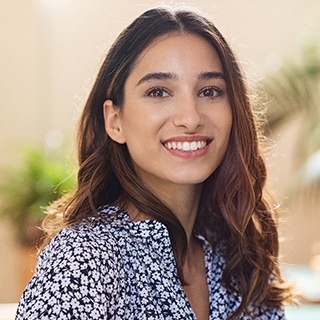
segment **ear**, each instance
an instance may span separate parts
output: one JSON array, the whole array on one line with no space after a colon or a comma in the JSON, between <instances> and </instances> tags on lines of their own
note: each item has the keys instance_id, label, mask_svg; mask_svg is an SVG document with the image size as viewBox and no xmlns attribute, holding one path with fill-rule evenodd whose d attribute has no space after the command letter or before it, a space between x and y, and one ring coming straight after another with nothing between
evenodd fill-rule
<instances>
[{"instance_id":1,"label":"ear","mask_svg":"<svg viewBox=\"0 0 320 320\"><path fill-rule=\"evenodd\" d=\"M114 105L112 100L106 100L103 105L104 111L104 117L105 129L110 138L116 142L120 144L122 144L126 143L125 137L122 128L121 124L120 109L115 106Z\"/></svg>"}]
</instances>

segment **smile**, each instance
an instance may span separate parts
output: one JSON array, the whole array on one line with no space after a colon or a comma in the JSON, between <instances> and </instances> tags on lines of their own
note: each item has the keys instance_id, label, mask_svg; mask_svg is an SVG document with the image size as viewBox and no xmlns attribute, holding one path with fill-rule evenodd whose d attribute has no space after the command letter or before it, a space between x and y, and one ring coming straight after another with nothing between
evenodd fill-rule
<instances>
[{"instance_id":1,"label":"smile","mask_svg":"<svg viewBox=\"0 0 320 320\"><path fill-rule=\"evenodd\" d=\"M175 150L190 151L194 151L205 148L208 144L208 141L193 141L189 142L185 141L184 142L180 142L170 141L172 142L168 142L164 143L164 146L168 149Z\"/></svg>"}]
</instances>

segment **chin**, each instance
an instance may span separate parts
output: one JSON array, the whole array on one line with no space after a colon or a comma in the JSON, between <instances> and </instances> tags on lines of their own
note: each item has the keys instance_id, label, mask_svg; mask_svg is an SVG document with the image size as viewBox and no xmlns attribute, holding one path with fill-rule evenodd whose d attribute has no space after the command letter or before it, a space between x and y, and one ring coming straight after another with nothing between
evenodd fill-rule
<instances>
[{"instance_id":1,"label":"chin","mask_svg":"<svg viewBox=\"0 0 320 320\"><path fill-rule=\"evenodd\" d=\"M193 176L195 177L188 175L190 176L178 178L174 179L172 179L174 183L181 185L198 185L203 183L210 175L205 175L201 176L199 175Z\"/></svg>"}]
</instances>

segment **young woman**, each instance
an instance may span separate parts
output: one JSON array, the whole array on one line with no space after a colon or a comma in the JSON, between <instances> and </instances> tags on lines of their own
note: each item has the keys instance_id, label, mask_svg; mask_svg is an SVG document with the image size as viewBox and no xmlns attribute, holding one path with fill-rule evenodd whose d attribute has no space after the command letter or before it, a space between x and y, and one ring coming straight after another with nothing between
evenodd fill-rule
<instances>
[{"instance_id":1,"label":"young woman","mask_svg":"<svg viewBox=\"0 0 320 320\"><path fill-rule=\"evenodd\" d=\"M53 205L44 223L49 242L39 257L36 273L23 294L17 312L17 319L263 319L285 319L282 306L290 297L290 291L284 284L277 265L278 245L277 230L272 211L263 194L266 177L265 165L259 150L257 129L243 76L233 52L221 34L209 20L195 12L182 9L155 8L144 13L122 32L111 48L101 68L82 114L79 129L79 161L78 184L75 193Z\"/></svg>"}]
</instances>

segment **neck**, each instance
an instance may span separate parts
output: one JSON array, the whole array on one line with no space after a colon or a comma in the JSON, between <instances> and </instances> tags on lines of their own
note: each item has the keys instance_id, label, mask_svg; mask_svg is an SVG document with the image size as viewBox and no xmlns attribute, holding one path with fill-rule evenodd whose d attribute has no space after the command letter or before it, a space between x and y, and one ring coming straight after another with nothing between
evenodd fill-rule
<instances>
[{"instance_id":1,"label":"neck","mask_svg":"<svg viewBox=\"0 0 320 320\"><path fill-rule=\"evenodd\" d=\"M197 186L193 186L192 188L184 186L181 188L176 188L173 190L166 189L166 192L157 192L153 190L159 198L175 215L182 225L186 233L188 243L189 245L192 238L192 234L198 210L199 203L201 191L201 185ZM147 220L151 217L147 214L138 210L131 202L127 202L117 204L126 210L130 216L131 221L136 221Z\"/></svg>"},{"instance_id":2,"label":"neck","mask_svg":"<svg viewBox=\"0 0 320 320\"><path fill-rule=\"evenodd\" d=\"M176 216L182 225L186 233L188 242L189 243L192 237L192 234L198 210L199 203L201 191L201 185L184 185L182 186L174 186L171 191L170 188L168 188L161 192L157 191L158 196L168 207Z\"/></svg>"},{"instance_id":3,"label":"neck","mask_svg":"<svg viewBox=\"0 0 320 320\"><path fill-rule=\"evenodd\" d=\"M192 234L198 210L202 186L202 184L194 185L173 185L169 184L157 186L151 182L144 178L144 183L150 187L150 188L157 196L175 215L182 225L186 233L188 245L192 239ZM123 203L124 207L129 214L132 221L146 220L151 218L146 213L139 211L132 203Z\"/></svg>"}]
</instances>

